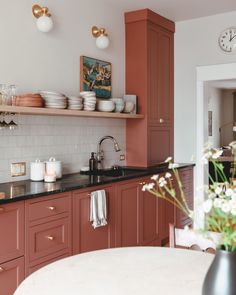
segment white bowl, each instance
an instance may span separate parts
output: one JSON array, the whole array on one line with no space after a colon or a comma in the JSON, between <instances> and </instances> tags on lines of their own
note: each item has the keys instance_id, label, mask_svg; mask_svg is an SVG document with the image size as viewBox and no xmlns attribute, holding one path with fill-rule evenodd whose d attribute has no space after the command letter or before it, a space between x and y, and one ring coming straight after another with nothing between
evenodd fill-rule
<instances>
[{"instance_id":1,"label":"white bowl","mask_svg":"<svg viewBox=\"0 0 236 295\"><path fill-rule=\"evenodd\" d=\"M115 103L113 101L109 100L98 100L97 107L98 110L101 111L108 112L112 112L115 108Z\"/></svg>"},{"instance_id":2,"label":"white bowl","mask_svg":"<svg viewBox=\"0 0 236 295\"><path fill-rule=\"evenodd\" d=\"M134 110L135 106L133 102L129 101L127 101L125 102L124 111L126 113L130 113Z\"/></svg>"},{"instance_id":3,"label":"white bowl","mask_svg":"<svg viewBox=\"0 0 236 295\"><path fill-rule=\"evenodd\" d=\"M115 112L118 112L119 113L123 111L124 110L125 102L122 98L111 98L110 100L114 102L115 104Z\"/></svg>"}]
</instances>

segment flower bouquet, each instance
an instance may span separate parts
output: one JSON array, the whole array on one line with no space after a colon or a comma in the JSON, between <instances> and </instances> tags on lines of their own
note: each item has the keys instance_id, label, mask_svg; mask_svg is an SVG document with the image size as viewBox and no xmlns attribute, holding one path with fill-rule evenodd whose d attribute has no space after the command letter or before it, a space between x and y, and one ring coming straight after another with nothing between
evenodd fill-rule
<instances>
[{"instance_id":1,"label":"flower bouquet","mask_svg":"<svg viewBox=\"0 0 236 295\"><path fill-rule=\"evenodd\" d=\"M204 154L202 160L203 164L212 163L214 170L214 178L209 173L210 184L204 188L206 195L200 210L205 213L205 226L202 231L207 238L206 232L212 231L220 234L219 244L217 246L218 251L205 279L203 287L203 293L208 295L219 294L215 292L215 284L217 284L217 289L220 288L227 290L224 295L236 294L230 292L236 292L236 282L235 278L236 274L236 189L234 185L235 170L236 164L236 141L230 144L227 148L231 150L232 155L234 159L232 170L228 178L225 172L223 164L219 160L224 150L212 148L207 145L204 150ZM143 186L143 191L147 191L157 197L165 200L177 207L186 215L194 221L194 212L189 207L184 192L183 187L178 170L178 165L173 163L171 157L165 161L169 163L169 168L173 173L167 172L165 176L153 175L151 178L152 182ZM227 277L227 280L221 280L221 284L217 278ZM177 189L174 188L174 182L177 182Z\"/></svg>"}]
</instances>

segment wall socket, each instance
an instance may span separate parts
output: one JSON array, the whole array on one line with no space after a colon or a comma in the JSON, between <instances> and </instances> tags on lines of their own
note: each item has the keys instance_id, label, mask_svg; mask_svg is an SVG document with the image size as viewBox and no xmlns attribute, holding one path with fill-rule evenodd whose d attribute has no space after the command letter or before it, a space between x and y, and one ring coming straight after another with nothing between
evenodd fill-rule
<instances>
[{"instance_id":1,"label":"wall socket","mask_svg":"<svg viewBox=\"0 0 236 295\"><path fill-rule=\"evenodd\" d=\"M26 175L26 162L18 162L16 163L11 163L11 176L14 177L22 176Z\"/></svg>"},{"instance_id":2,"label":"wall socket","mask_svg":"<svg viewBox=\"0 0 236 295\"><path fill-rule=\"evenodd\" d=\"M125 156L126 155L122 154L120 156L120 161L124 161L125 160Z\"/></svg>"}]
</instances>

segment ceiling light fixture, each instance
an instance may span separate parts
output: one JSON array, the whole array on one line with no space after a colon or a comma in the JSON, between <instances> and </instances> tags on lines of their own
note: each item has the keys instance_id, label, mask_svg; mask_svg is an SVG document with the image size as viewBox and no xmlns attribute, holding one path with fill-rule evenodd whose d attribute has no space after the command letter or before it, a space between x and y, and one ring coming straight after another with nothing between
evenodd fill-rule
<instances>
[{"instance_id":1,"label":"ceiling light fixture","mask_svg":"<svg viewBox=\"0 0 236 295\"><path fill-rule=\"evenodd\" d=\"M92 29L92 34L96 39L96 46L100 49L105 49L109 46L110 40L109 42L108 34L107 34L105 29L103 28L99 28L95 26L93 26Z\"/></svg>"},{"instance_id":2,"label":"ceiling light fixture","mask_svg":"<svg viewBox=\"0 0 236 295\"><path fill-rule=\"evenodd\" d=\"M33 5L32 10L33 14L37 19L36 24L39 31L46 33L50 31L53 27L53 22L51 16L50 12L49 14L49 9L46 7L42 7L36 4L37 5Z\"/></svg>"}]
</instances>

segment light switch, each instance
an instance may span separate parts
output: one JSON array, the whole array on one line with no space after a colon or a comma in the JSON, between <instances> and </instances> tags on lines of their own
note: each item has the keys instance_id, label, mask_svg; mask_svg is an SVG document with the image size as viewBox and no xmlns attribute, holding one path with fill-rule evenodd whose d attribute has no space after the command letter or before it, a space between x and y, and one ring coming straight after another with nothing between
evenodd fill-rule
<instances>
[{"instance_id":1,"label":"light switch","mask_svg":"<svg viewBox=\"0 0 236 295\"><path fill-rule=\"evenodd\" d=\"M26 175L26 163L24 162L19 162L15 163L11 163L11 176L13 177L22 176Z\"/></svg>"},{"instance_id":2,"label":"light switch","mask_svg":"<svg viewBox=\"0 0 236 295\"><path fill-rule=\"evenodd\" d=\"M120 161L124 161L125 160L125 156L126 155L122 154L120 156Z\"/></svg>"}]
</instances>

